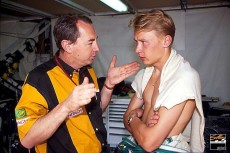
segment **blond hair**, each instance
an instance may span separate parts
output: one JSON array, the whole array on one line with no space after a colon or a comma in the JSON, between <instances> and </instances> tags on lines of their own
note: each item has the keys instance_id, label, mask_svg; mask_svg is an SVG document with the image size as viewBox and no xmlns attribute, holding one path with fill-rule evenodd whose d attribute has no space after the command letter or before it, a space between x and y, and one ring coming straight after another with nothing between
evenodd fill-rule
<instances>
[{"instance_id":1,"label":"blond hair","mask_svg":"<svg viewBox=\"0 0 230 153\"><path fill-rule=\"evenodd\" d=\"M143 31L150 31L154 30L155 31L159 34L164 36L166 35L170 35L172 38L173 41L175 34L175 26L173 21L171 17L162 10L156 9L148 11L136 13L133 18L130 22L129 26L134 28L135 33L136 32Z\"/></svg>"}]
</instances>

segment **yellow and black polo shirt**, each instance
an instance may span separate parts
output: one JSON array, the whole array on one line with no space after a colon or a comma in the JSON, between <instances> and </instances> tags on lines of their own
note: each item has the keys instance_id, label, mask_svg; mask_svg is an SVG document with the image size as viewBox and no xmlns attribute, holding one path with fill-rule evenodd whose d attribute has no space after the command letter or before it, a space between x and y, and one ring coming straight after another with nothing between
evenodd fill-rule
<instances>
[{"instance_id":1,"label":"yellow and black polo shirt","mask_svg":"<svg viewBox=\"0 0 230 153\"><path fill-rule=\"evenodd\" d=\"M58 58L57 59L62 66L62 68L60 68L54 58L31 71L28 75L22 89L22 95L15 110L19 136L21 140L27 133L33 124L41 117L45 115L61 102L65 100L76 85L66 76L69 75L76 84L82 84L84 75L88 77L90 81L94 83L97 89L99 89L97 78L92 67L88 66L82 67L78 72ZM60 126L57 130L47 141L42 144L35 146L36 152L41 153L98 153L102 152L102 148L107 144L106 131L103 122L102 115L102 111L100 107L100 92L97 93L97 98L92 98L92 101L88 104L75 111L70 113L65 121Z\"/></svg>"}]
</instances>

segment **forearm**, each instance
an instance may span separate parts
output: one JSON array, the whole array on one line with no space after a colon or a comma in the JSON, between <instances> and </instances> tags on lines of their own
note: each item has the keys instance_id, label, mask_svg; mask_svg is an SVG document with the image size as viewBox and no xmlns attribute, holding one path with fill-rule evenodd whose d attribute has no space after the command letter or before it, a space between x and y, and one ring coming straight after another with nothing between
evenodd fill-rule
<instances>
[{"instance_id":1,"label":"forearm","mask_svg":"<svg viewBox=\"0 0 230 153\"><path fill-rule=\"evenodd\" d=\"M124 114L123 118L123 122L126 129L132 134L132 130L129 124L128 123L128 117L130 112L127 112L127 110Z\"/></svg>"},{"instance_id":2,"label":"forearm","mask_svg":"<svg viewBox=\"0 0 230 153\"><path fill-rule=\"evenodd\" d=\"M131 130L129 123L128 125L128 120L129 116L132 116L132 114L137 114L137 117L142 119L143 115L143 111L142 107L143 105L143 101L137 98L135 94L131 99L131 100L128 107L123 116L123 122L126 129L132 134L132 128Z\"/></svg>"},{"instance_id":3,"label":"forearm","mask_svg":"<svg viewBox=\"0 0 230 153\"><path fill-rule=\"evenodd\" d=\"M111 100L112 94L114 89L114 85L111 85L109 81L106 80L101 92L101 105L102 111L103 113L109 104Z\"/></svg>"},{"instance_id":4,"label":"forearm","mask_svg":"<svg viewBox=\"0 0 230 153\"><path fill-rule=\"evenodd\" d=\"M151 132L150 128L140 119L136 117L135 117L131 123L130 122L130 126L132 130L132 134L136 141L137 141L138 145L140 145L145 151L150 152L158 148L162 142L160 138L158 137L157 133L153 132Z\"/></svg>"},{"instance_id":5,"label":"forearm","mask_svg":"<svg viewBox=\"0 0 230 153\"><path fill-rule=\"evenodd\" d=\"M43 142L50 138L57 129L65 120L69 113L68 109L62 103L58 105L54 108L54 109L44 116L38 119L33 125L29 131L26 135L22 140L21 142L23 146L27 148L31 148L38 144Z\"/></svg>"},{"instance_id":6,"label":"forearm","mask_svg":"<svg viewBox=\"0 0 230 153\"><path fill-rule=\"evenodd\" d=\"M134 117L132 121L132 123L131 121L129 125L128 125L132 132L133 137L134 136L138 143L139 142L143 142L144 137L144 133L142 132L146 129L147 131L147 127L146 124L141 121L142 120L137 117Z\"/></svg>"},{"instance_id":7,"label":"forearm","mask_svg":"<svg viewBox=\"0 0 230 153\"><path fill-rule=\"evenodd\" d=\"M179 116L180 116L181 112L180 112L183 106L183 103L173 107L174 108L168 110L167 108L163 107L162 106L159 110L159 115L161 118L162 119L158 120L158 123L153 126L150 127L145 124L142 120L136 117L133 118L132 122L130 122L129 126L131 127L132 133L139 145L144 149L149 152L158 148L168 136L169 134L172 130L178 120Z\"/></svg>"},{"instance_id":8,"label":"forearm","mask_svg":"<svg viewBox=\"0 0 230 153\"><path fill-rule=\"evenodd\" d=\"M126 118L126 119L124 122L126 127L130 132L140 146L147 151L151 151L159 147L160 143L158 142L160 141L158 136L157 135L156 130L155 130L152 128L147 126L145 122L143 122L142 118L139 117L143 117L143 110L139 108L130 111L129 108L125 114Z\"/></svg>"}]
</instances>

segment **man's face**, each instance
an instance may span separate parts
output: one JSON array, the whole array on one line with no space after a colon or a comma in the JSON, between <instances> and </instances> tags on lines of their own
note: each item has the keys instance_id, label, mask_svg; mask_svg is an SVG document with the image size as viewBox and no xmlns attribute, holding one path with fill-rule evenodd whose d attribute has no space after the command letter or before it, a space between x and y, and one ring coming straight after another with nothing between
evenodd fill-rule
<instances>
[{"instance_id":1,"label":"man's face","mask_svg":"<svg viewBox=\"0 0 230 153\"><path fill-rule=\"evenodd\" d=\"M154 65L161 61L160 60L164 53L163 40L155 31L135 31L134 34L134 39L136 42L136 52L139 56L139 58L144 62L142 63L149 66Z\"/></svg>"},{"instance_id":2,"label":"man's face","mask_svg":"<svg viewBox=\"0 0 230 153\"><path fill-rule=\"evenodd\" d=\"M73 56L80 66L84 66L92 63L95 58L98 51L99 51L99 47L97 43L97 36L95 31L92 25L90 24L88 24L82 21L78 21L77 26L78 24L80 35L80 36L75 43L71 44L73 45Z\"/></svg>"}]
</instances>

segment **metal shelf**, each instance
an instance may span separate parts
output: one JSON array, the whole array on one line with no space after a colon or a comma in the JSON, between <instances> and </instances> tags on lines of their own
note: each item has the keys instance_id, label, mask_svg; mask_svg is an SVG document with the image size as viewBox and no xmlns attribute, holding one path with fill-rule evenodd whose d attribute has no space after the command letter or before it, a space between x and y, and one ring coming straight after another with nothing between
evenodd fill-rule
<instances>
[{"instance_id":1,"label":"metal shelf","mask_svg":"<svg viewBox=\"0 0 230 153\"><path fill-rule=\"evenodd\" d=\"M104 123L107 130L108 145L109 143L111 147L115 147L119 144L118 143L122 141L122 137L125 137L130 135L130 134L125 128L123 122L123 115L125 112L127 108L130 101L130 99L112 99L108 107L104 113L103 115L104 119Z\"/></svg>"}]
</instances>

